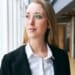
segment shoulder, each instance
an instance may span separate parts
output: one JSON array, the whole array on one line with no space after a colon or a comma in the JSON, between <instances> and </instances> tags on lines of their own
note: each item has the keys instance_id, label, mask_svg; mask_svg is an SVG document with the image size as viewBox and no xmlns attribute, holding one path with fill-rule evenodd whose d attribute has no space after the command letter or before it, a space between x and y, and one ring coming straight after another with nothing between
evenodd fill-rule
<instances>
[{"instance_id":1,"label":"shoulder","mask_svg":"<svg viewBox=\"0 0 75 75\"><path fill-rule=\"evenodd\" d=\"M66 74L64 75L70 75L70 64L69 59L68 52L63 49L57 48L59 47L51 46L50 44L50 47L53 53L53 55L55 58L55 62L60 66L60 70L61 70L65 73L62 75ZM63 70L64 68L64 72Z\"/></svg>"},{"instance_id":2,"label":"shoulder","mask_svg":"<svg viewBox=\"0 0 75 75\"><path fill-rule=\"evenodd\" d=\"M24 54L25 50L25 45L23 45L19 47L13 51L8 53L4 55L3 60L3 61L7 61L10 62L18 60L18 57L19 59L21 55L22 56Z\"/></svg>"},{"instance_id":3,"label":"shoulder","mask_svg":"<svg viewBox=\"0 0 75 75\"><path fill-rule=\"evenodd\" d=\"M66 58L67 59L68 58L68 54L66 50L65 52L65 49L61 49L52 45L49 45L52 51L54 57L56 57L58 59L65 59Z\"/></svg>"}]
</instances>

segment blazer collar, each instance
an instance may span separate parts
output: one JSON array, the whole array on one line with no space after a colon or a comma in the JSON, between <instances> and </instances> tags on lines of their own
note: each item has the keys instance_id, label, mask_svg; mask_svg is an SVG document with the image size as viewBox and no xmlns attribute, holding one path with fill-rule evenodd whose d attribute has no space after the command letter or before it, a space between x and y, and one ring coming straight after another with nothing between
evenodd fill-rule
<instances>
[{"instance_id":1,"label":"blazer collar","mask_svg":"<svg viewBox=\"0 0 75 75\"><path fill-rule=\"evenodd\" d=\"M54 68L54 75L59 75L59 66L60 68L59 64L60 60L58 58L57 49L59 49L54 46L50 45L48 46L51 48L54 58L53 62Z\"/></svg>"}]
</instances>

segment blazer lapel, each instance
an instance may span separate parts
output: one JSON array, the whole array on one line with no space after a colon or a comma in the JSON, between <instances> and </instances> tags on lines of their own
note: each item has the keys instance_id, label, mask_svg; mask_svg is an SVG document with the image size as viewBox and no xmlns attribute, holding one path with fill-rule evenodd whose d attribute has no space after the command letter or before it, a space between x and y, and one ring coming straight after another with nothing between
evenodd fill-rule
<instances>
[{"instance_id":1,"label":"blazer lapel","mask_svg":"<svg viewBox=\"0 0 75 75\"><path fill-rule=\"evenodd\" d=\"M31 75L31 73L29 65L26 54L25 53L25 46L23 47L22 48L20 51L19 55L17 56L18 58L14 64L12 65L13 69L13 73L15 73L12 75Z\"/></svg>"},{"instance_id":2,"label":"blazer lapel","mask_svg":"<svg viewBox=\"0 0 75 75\"><path fill-rule=\"evenodd\" d=\"M55 48L52 46L50 46L52 52L54 57L53 63L54 67L54 75L60 75L60 70L59 72L60 68L59 70L60 67L59 64L60 60L59 62L57 55L56 48Z\"/></svg>"},{"instance_id":3,"label":"blazer lapel","mask_svg":"<svg viewBox=\"0 0 75 75\"><path fill-rule=\"evenodd\" d=\"M56 60L57 59L53 60L54 70L54 75L60 75L59 72L59 66Z\"/></svg>"}]
</instances>

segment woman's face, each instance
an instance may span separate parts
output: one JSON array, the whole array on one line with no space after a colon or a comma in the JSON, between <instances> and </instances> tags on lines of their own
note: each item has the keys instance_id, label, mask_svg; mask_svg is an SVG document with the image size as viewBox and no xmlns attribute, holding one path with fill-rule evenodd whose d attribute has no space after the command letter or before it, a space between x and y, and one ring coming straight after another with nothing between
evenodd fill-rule
<instances>
[{"instance_id":1,"label":"woman's face","mask_svg":"<svg viewBox=\"0 0 75 75\"><path fill-rule=\"evenodd\" d=\"M27 9L26 12L26 31L29 39L30 38L40 38L44 37L45 33L47 29L47 20L45 12L40 4L36 3L31 3Z\"/></svg>"}]
</instances>

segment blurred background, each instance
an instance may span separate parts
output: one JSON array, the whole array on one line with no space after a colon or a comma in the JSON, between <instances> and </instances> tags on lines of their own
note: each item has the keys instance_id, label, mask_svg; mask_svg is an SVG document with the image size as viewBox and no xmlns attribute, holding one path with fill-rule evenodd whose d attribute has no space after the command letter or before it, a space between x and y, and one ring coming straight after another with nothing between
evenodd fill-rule
<instances>
[{"instance_id":1,"label":"blurred background","mask_svg":"<svg viewBox=\"0 0 75 75\"><path fill-rule=\"evenodd\" d=\"M1 62L3 57L5 54L14 50L18 47L24 43L22 43L23 39L23 34L25 23L25 18L24 16L27 5L32 1L30 0L0 0L0 65L1 67ZM58 42L58 47L65 50L68 53L70 62L71 70L71 75L75 75L75 71L74 73L75 69L75 0L47 0L50 1L54 9L56 14L57 22L58 23L57 26L58 30L57 28L58 40L57 40Z\"/></svg>"}]
</instances>

